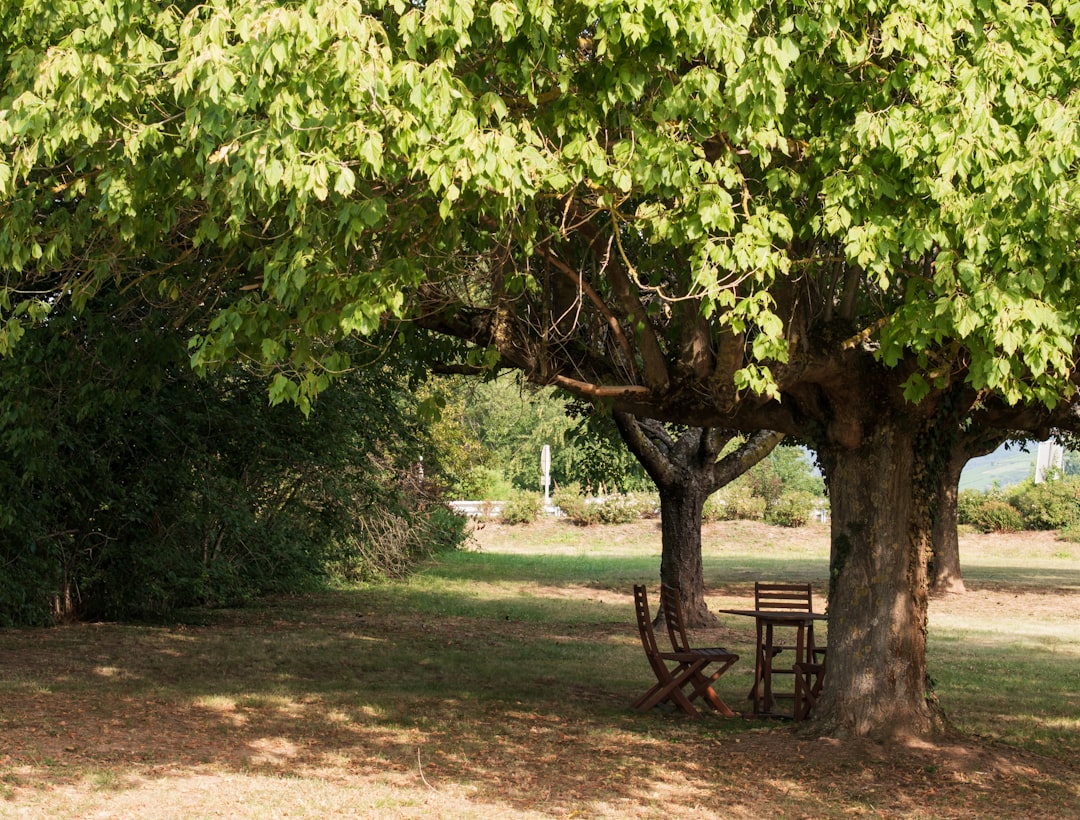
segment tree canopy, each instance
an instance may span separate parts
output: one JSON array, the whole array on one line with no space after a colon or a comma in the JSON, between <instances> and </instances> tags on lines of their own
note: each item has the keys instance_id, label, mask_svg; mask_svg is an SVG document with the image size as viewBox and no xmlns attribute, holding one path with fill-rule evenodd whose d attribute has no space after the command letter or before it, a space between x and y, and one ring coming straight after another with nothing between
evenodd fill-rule
<instances>
[{"instance_id":1,"label":"tree canopy","mask_svg":"<svg viewBox=\"0 0 1080 820\"><path fill-rule=\"evenodd\" d=\"M348 361L328 342L407 319L476 344L475 363L513 365L532 379L646 418L795 434L815 447L831 493L833 517L829 674L819 719L840 733L926 732L934 725L925 676L926 555L934 496L956 423L975 407L991 421L1015 407L1054 406L1073 393L1077 330L1077 223L1080 216L1080 51L1076 3L811 0L781 4L692 0L527 0L403 2L223 0L201 5L134 0L96 2L10 3L0 14L0 270L5 271L3 348L63 290L79 303L108 280L210 318L192 345L197 368L249 356L278 369L271 396L306 403Z\"/></svg>"}]
</instances>

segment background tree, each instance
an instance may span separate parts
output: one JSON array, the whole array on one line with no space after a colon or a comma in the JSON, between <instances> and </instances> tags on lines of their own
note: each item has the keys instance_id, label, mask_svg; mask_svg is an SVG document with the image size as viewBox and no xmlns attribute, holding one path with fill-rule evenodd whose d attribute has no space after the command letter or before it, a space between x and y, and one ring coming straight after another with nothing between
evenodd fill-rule
<instances>
[{"instance_id":1,"label":"background tree","mask_svg":"<svg viewBox=\"0 0 1080 820\"><path fill-rule=\"evenodd\" d=\"M616 412L614 418L620 433L627 446L649 473L659 492L661 511L662 548L660 581L679 590L689 626L704 626L715 620L704 599L704 571L702 557L702 513L706 499L717 490L733 481L769 455L785 436L771 431L761 431L740 442L732 449L728 447L736 437L736 432L707 428L690 427L673 432L655 420L637 418L629 414Z\"/></svg>"},{"instance_id":2,"label":"background tree","mask_svg":"<svg viewBox=\"0 0 1080 820\"><path fill-rule=\"evenodd\" d=\"M441 417L433 429L440 443L434 450L445 467L439 478L460 498L504 500L511 488L531 492L540 492L540 455L544 444L552 447L551 474L554 488L576 484L591 491L634 491L649 488L648 478L618 438L613 424L561 391L524 384L517 373L507 373L494 378L462 377L440 378L430 383L428 389L440 397ZM471 461L451 465L445 462L444 452L455 453L459 446L475 451Z\"/></svg>"},{"instance_id":3,"label":"background tree","mask_svg":"<svg viewBox=\"0 0 1080 820\"><path fill-rule=\"evenodd\" d=\"M28 4L0 11L0 146L0 266L6 274L6 340L49 302L34 297L43 276L82 300L106 279L151 280L163 295L232 292L194 348L197 368L248 355L282 366L270 395L305 405L348 360L331 344L337 334L368 333L395 317L408 317L477 345L479 357L623 412L697 426L787 432L817 451L832 507L829 677L816 715L822 728L843 735L929 733L937 724L926 697L926 569L942 454L931 445L958 409L994 396L1009 404L1052 405L1072 393L1078 316L1075 287L1080 141L1075 4L948 5L916 0L903 8L828 0L727 9L708 3L497 2L478 17L467 3L224 2L190 9L129 0L104 13L80 3Z\"/></svg>"}]
</instances>

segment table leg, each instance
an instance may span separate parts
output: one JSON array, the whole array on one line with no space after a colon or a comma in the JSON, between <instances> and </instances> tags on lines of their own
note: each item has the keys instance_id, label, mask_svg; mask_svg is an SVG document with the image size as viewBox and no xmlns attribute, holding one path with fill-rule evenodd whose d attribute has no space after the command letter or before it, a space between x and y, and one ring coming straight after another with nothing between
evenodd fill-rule
<instances>
[{"instance_id":1,"label":"table leg","mask_svg":"<svg viewBox=\"0 0 1080 820\"><path fill-rule=\"evenodd\" d=\"M796 722L801 719L802 705L802 664L806 658L806 628L804 623L798 623L796 639L796 659L793 665L794 675L793 718Z\"/></svg>"},{"instance_id":2,"label":"table leg","mask_svg":"<svg viewBox=\"0 0 1080 820\"><path fill-rule=\"evenodd\" d=\"M754 680L750 694L753 704L753 713L756 714L760 712L761 684L761 680L763 672L763 668L762 653L763 649L762 640L762 626L760 621L756 621L755 667Z\"/></svg>"},{"instance_id":3,"label":"table leg","mask_svg":"<svg viewBox=\"0 0 1080 820\"><path fill-rule=\"evenodd\" d=\"M773 712L772 675L772 667L774 654L774 631L773 624L767 623L765 627L765 644L762 650L763 660L763 686L764 692L762 713L769 713Z\"/></svg>"}]
</instances>

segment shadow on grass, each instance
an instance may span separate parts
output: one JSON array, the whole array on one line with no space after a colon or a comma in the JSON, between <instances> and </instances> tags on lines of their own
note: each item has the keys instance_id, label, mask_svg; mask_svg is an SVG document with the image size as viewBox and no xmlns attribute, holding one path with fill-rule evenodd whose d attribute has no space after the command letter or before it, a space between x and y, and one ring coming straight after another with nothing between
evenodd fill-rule
<instances>
[{"instance_id":1,"label":"shadow on grass","mask_svg":"<svg viewBox=\"0 0 1080 820\"><path fill-rule=\"evenodd\" d=\"M1068 568L1036 567L1023 567L983 564L979 563L965 566L963 571L965 584L973 588L981 588L1027 592L1034 588L1046 591L1061 590L1071 592L1080 592L1080 570Z\"/></svg>"},{"instance_id":2,"label":"shadow on grass","mask_svg":"<svg viewBox=\"0 0 1080 820\"><path fill-rule=\"evenodd\" d=\"M786 728L760 733L752 723L713 717L696 724L676 715L631 713L626 704L651 682L632 622L629 593L581 599L555 591L499 596L459 566L445 564L427 571L462 588L425 587L432 579L267 602L249 610L212 614L206 626L166 628L79 624L45 631L0 631L0 717L8 788L48 789L63 783L78 784L92 772L110 772L114 789L132 788L154 773L199 769L298 778L399 776L412 783L467 784L485 803L552 814L625 810L626 814L658 814L675 804L688 816L701 806L729 806L731 817L797 812L815 816L840 816L850 807L869 803L894 814L960 804L1002 813L1002 797L1018 780L993 782L974 796L962 781L949 782L919 755L896 758L857 749L821 754L821 741L791 735ZM1028 792L1064 814L1080 811L1070 771L1047 768L1021 779ZM816 573L815 562L775 562L776 578ZM495 577L532 578L536 568L518 558ZM1040 662L1042 654L1027 652L1015 669ZM758 562L753 577L769 576Z\"/></svg>"}]
</instances>

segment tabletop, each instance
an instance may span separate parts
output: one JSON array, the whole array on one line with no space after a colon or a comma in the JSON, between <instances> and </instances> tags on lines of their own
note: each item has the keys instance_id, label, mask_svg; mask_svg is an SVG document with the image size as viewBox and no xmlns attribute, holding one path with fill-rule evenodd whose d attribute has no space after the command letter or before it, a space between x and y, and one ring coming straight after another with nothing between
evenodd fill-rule
<instances>
[{"instance_id":1,"label":"tabletop","mask_svg":"<svg viewBox=\"0 0 1080 820\"><path fill-rule=\"evenodd\" d=\"M827 614L806 611L790 610L774 610L766 609L762 610L746 609L720 609L719 613L753 617L763 620L769 620L791 622L818 620L827 620Z\"/></svg>"}]
</instances>

